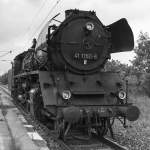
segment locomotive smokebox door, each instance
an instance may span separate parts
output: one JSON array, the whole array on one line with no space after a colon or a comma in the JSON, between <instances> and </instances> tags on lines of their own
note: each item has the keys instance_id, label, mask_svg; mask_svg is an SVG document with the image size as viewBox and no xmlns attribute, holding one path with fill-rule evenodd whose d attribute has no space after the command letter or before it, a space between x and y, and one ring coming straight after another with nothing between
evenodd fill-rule
<instances>
[{"instance_id":1,"label":"locomotive smokebox door","mask_svg":"<svg viewBox=\"0 0 150 150\"><path fill-rule=\"evenodd\" d=\"M126 19L123 18L116 22L108 26L107 27L109 32L110 30L111 36L112 48L110 52L113 53L119 52L130 51L134 48L134 40L133 33Z\"/></svg>"}]
</instances>

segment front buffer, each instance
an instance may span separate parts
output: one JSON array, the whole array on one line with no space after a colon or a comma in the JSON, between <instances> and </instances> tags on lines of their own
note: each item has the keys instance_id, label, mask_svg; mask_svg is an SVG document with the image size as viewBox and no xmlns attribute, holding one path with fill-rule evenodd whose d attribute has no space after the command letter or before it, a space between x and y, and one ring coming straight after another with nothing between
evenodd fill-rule
<instances>
[{"instance_id":1,"label":"front buffer","mask_svg":"<svg viewBox=\"0 0 150 150\"><path fill-rule=\"evenodd\" d=\"M73 106L67 107L62 109L62 116L65 121L69 123L75 123L79 122L79 121L87 116L91 118L95 115L100 118L105 117L125 117L130 121L135 121L139 118L140 112L138 108L138 107L130 105L126 105L128 106L101 106L97 108L82 108Z\"/></svg>"},{"instance_id":2,"label":"front buffer","mask_svg":"<svg viewBox=\"0 0 150 150\"><path fill-rule=\"evenodd\" d=\"M138 108L138 107L130 105L119 105L117 106L91 106L85 107L71 106L63 108L59 114L58 119L60 124L59 125L59 131L61 131L59 136L64 139L70 132L69 131L77 130L86 133L89 137L91 136L93 132L99 135L99 136L103 136L107 134L107 133L109 129L112 137L114 136L113 133L112 126L114 122L114 119L119 118L120 120L125 118L130 121L135 121L139 118L140 112Z\"/></svg>"}]
</instances>

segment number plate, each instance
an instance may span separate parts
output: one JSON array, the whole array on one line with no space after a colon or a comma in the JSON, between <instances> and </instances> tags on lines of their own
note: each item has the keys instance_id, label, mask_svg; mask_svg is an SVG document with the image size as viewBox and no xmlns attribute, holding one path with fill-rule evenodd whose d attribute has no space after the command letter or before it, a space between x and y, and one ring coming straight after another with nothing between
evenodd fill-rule
<instances>
[{"instance_id":1,"label":"number plate","mask_svg":"<svg viewBox=\"0 0 150 150\"><path fill-rule=\"evenodd\" d=\"M79 59L90 60L97 60L98 59L98 55L96 53L92 54L94 53L75 53L74 56L75 59Z\"/></svg>"}]
</instances>

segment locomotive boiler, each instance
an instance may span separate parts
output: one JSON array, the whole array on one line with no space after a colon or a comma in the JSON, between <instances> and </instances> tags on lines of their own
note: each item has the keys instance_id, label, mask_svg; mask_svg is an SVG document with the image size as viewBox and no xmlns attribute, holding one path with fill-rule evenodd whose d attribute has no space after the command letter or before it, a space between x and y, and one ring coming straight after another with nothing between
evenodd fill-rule
<instances>
[{"instance_id":1,"label":"locomotive boiler","mask_svg":"<svg viewBox=\"0 0 150 150\"><path fill-rule=\"evenodd\" d=\"M73 10L65 10L65 19L61 22L56 19L57 15L50 20L41 31L37 40L34 39L32 47L15 57L13 67L13 80L12 95L19 103L23 105L26 110L30 112L33 116L41 121L47 122L51 124L51 128L58 131L59 137L64 139L66 137L74 131L79 131L91 137L92 132L96 132L99 136L104 136L107 132L109 130L113 136L112 126L114 119L119 118L125 127L125 120L133 121L137 120L139 116L139 109L131 103L128 103L127 86L123 81L118 73L104 71L105 64L110 57L111 53L130 51L133 49L134 45L133 33L125 18L122 19L110 25L106 26L98 19L94 11L83 11L75 9ZM58 25L54 23L52 25L52 21L56 21Z\"/></svg>"}]
</instances>

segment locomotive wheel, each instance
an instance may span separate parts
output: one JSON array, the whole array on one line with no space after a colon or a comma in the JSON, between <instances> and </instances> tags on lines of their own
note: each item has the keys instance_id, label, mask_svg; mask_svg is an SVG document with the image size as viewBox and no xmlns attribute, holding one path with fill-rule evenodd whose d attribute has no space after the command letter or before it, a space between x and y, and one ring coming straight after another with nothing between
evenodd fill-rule
<instances>
[{"instance_id":1,"label":"locomotive wheel","mask_svg":"<svg viewBox=\"0 0 150 150\"><path fill-rule=\"evenodd\" d=\"M40 121L45 121L45 117L43 116L41 112L42 112L43 107L43 103L41 95L41 93L38 89L30 98L31 102L30 103L30 112L32 116L36 119Z\"/></svg>"},{"instance_id":2,"label":"locomotive wheel","mask_svg":"<svg viewBox=\"0 0 150 150\"><path fill-rule=\"evenodd\" d=\"M114 135L112 126L113 126L115 119L113 116L112 118L111 118L107 120L108 126L110 133L111 136L114 140Z\"/></svg>"},{"instance_id":3,"label":"locomotive wheel","mask_svg":"<svg viewBox=\"0 0 150 150\"><path fill-rule=\"evenodd\" d=\"M97 129L97 132L99 136L105 136L107 133L108 129L105 127L101 127Z\"/></svg>"},{"instance_id":4,"label":"locomotive wheel","mask_svg":"<svg viewBox=\"0 0 150 150\"><path fill-rule=\"evenodd\" d=\"M97 128L97 134L100 136L105 136L107 134L108 128L107 119L103 119L102 121L102 125L101 126Z\"/></svg>"},{"instance_id":5,"label":"locomotive wheel","mask_svg":"<svg viewBox=\"0 0 150 150\"><path fill-rule=\"evenodd\" d=\"M108 132L109 130L110 132L110 134L113 139L114 137L113 131L112 127L114 122L114 118L110 118L112 119L108 118L102 121L102 126L98 128L97 129L97 134L100 136L105 136Z\"/></svg>"},{"instance_id":6,"label":"locomotive wheel","mask_svg":"<svg viewBox=\"0 0 150 150\"><path fill-rule=\"evenodd\" d=\"M57 122L56 120L56 125L55 129L57 133L57 138L58 138L62 140L64 140L64 121L62 120L58 120Z\"/></svg>"}]
</instances>

